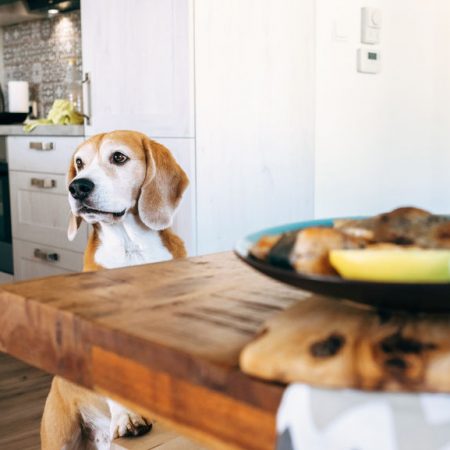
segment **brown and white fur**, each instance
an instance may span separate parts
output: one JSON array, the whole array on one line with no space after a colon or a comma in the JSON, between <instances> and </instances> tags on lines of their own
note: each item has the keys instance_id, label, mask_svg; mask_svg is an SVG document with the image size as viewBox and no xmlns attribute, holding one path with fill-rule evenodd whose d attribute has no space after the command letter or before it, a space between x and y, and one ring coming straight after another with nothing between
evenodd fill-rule
<instances>
[{"instance_id":1,"label":"brown and white fur","mask_svg":"<svg viewBox=\"0 0 450 450\"><path fill-rule=\"evenodd\" d=\"M174 214L188 183L187 176L166 148L141 133L126 131L117 131L93 136L78 147L72 159L68 174L69 200L72 212L68 230L68 239L73 240L83 219L94 226L84 255L84 271L149 263L183 257L187 254L182 240L170 230ZM111 440L117 437L139 435L148 432L151 427L145 419L113 401L80 387L61 378L55 376L45 407L41 427L41 444L43 450L109 449Z\"/></svg>"}]
</instances>

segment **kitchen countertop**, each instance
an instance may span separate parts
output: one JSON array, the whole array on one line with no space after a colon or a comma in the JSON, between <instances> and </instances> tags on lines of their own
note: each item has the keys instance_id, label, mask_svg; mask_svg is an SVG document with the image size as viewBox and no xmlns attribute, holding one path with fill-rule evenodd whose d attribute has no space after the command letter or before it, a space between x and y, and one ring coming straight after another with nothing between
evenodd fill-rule
<instances>
[{"instance_id":1,"label":"kitchen countertop","mask_svg":"<svg viewBox=\"0 0 450 450\"><path fill-rule=\"evenodd\" d=\"M85 131L83 125L40 125L36 127L33 131L28 133L23 130L23 125L19 124L15 125L0 125L0 136L84 136Z\"/></svg>"}]
</instances>

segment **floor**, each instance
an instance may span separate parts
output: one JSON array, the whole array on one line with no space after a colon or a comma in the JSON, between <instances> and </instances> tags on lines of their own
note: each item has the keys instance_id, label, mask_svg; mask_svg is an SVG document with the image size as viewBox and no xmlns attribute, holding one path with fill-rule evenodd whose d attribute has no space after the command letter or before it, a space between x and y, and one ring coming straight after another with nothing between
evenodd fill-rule
<instances>
[{"instance_id":1,"label":"floor","mask_svg":"<svg viewBox=\"0 0 450 450\"><path fill-rule=\"evenodd\" d=\"M40 450L39 431L39 426L43 408L51 381L51 376L5 354L0 353L0 450ZM120 439L115 441L111 448L115 450L149 450L157 448L161 450L200 450L204 448L182 436L156 423L151 433L145 437L134 439Z\"/></svg>"},{"instance_id":2,"label":"floor","mask_svg":"<svg viewBox=\"0 0 450 450\"><path fill-rule=\"evenodd\" d=\"M3 272L0 272L0 284L7 283L12 283L14 279L13 276Z\"/></svg>"},{"instance_id":3,"label":"floor","mask_svg":"<svg viewBox=\"0 0 450 450\"><path fill-rule=\"evenodd\" d=\"M43 408L51 381L51 376L37 369L28 366L23 363L0 352L0 449L17 450L40 450L39 433L39 426Z\"/></svg>"}]
</instances>

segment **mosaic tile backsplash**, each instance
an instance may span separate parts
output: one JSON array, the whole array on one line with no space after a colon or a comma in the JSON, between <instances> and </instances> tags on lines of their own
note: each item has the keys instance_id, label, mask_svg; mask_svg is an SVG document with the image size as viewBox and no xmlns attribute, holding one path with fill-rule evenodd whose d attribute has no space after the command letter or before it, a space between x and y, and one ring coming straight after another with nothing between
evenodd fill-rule
<instances>
[{"instance_id":1,"label":"mosaic tile backsplash","mask_svg":"<svg viewBox=\"0 0 450 450\"><path fill-rule=\"evenodd\" d=\"M8 105L7 96L7 82L11 80L19 80L28 81L30 86L30 99L38 102L38 112L40 117L46 116L55 99L66 97L66 86L65 79L69 58L76 58L79 78L81 81L81 37L80 14L76 11L52 18L32 21L9 26L3 28L4 64L6 86L2 86Z\"/></svg>"}]
</instances>

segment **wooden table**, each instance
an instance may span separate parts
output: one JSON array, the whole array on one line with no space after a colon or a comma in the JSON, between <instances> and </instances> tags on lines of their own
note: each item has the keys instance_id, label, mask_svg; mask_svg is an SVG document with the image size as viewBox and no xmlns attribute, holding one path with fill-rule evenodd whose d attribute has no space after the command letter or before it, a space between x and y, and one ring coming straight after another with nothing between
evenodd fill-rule
<instances>
[{"instance_id":1,"label":"wooden table","mask_svg":"<svg viewBox=\"0 0 450 450\"><path fill-rule=\"evenodd\" d=\"M238 367L238 357L241 350L258 332L262 323L276 312L285 309L302 297L302 293L265 278L245 266L231 253L220 254L145 266L61 276L0 286L0 350L46 371L63 377L116 399L148 416L165 421L182 431L217 448L273 449L275 441L275 415L284 389L283 385L261 381L243 374Z\"/></svg>"}]
</instances>

